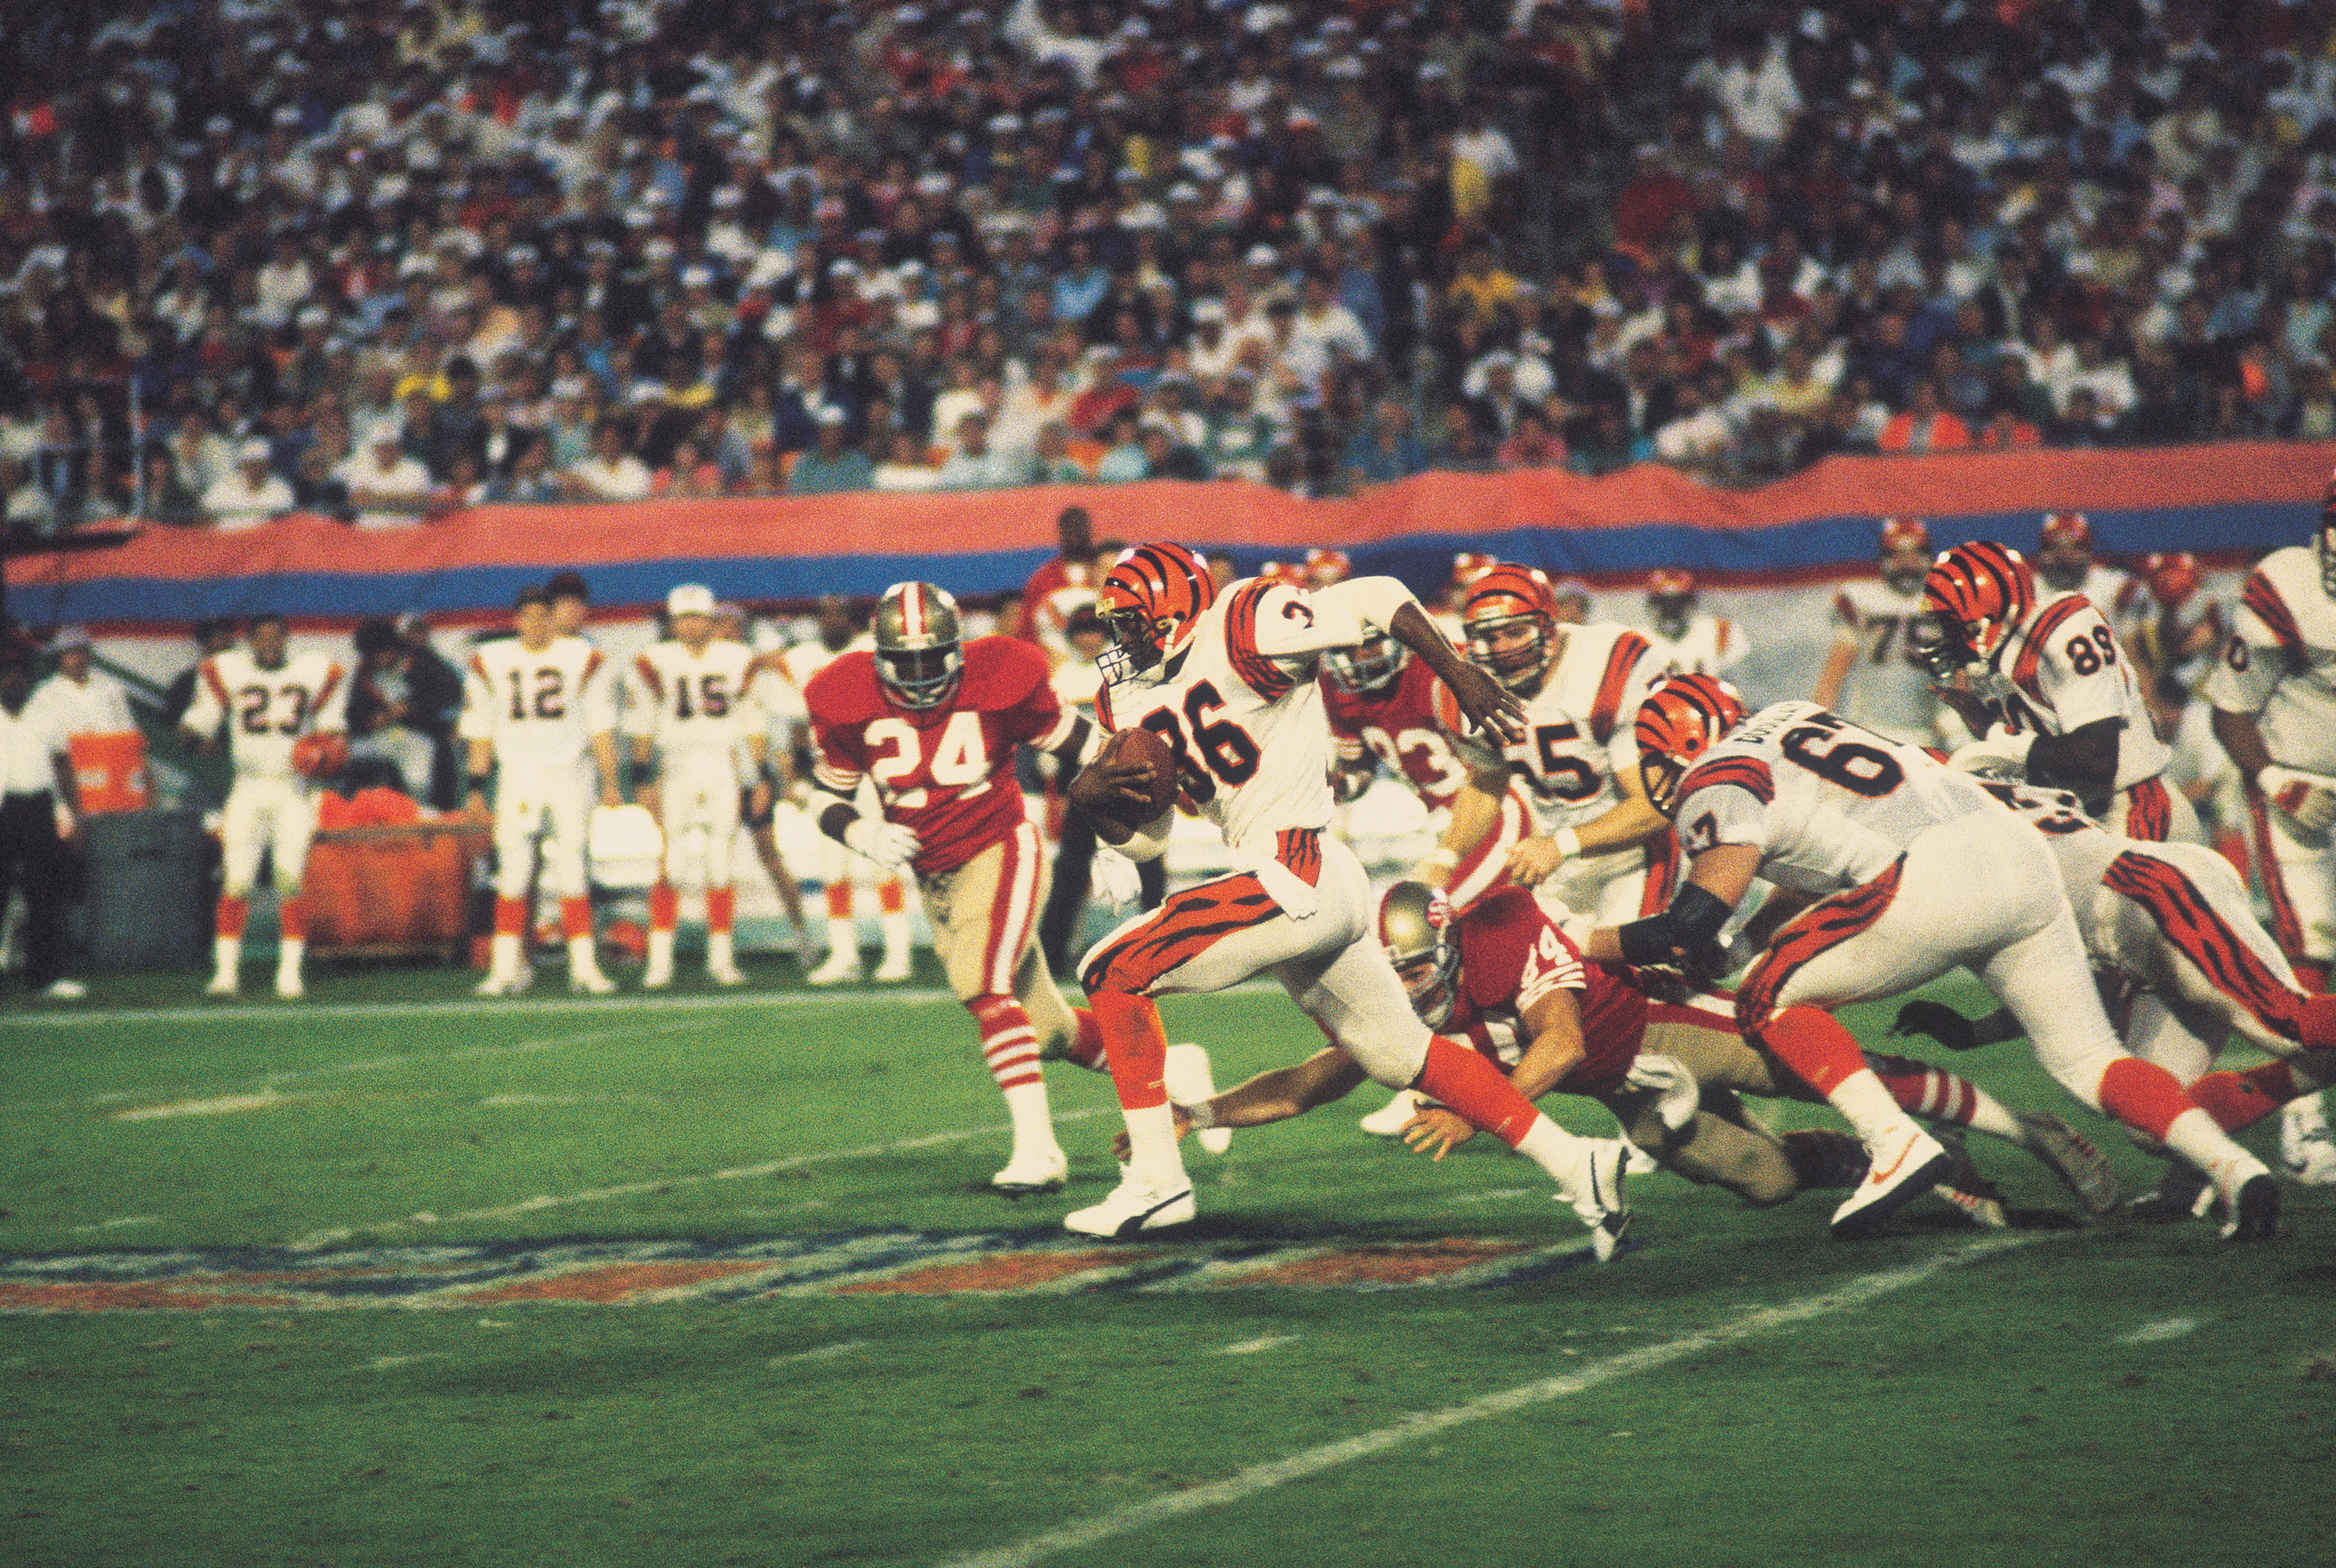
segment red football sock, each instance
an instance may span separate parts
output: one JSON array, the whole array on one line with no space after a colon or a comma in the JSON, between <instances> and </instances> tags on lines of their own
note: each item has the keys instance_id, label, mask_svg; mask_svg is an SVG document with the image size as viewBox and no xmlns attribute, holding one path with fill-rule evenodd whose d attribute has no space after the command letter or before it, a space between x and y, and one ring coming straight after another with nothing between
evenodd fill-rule
<instances>
[{"instance_id":1,"label":"red football sock","mask_svg":"<svg viewBox=\"0 0 2336 1568\"><path fill-rule=\"evenodd\" d=\"M2292 969L2297 981L2303 989L2316 994L2325 992L2328 989L2331 966L2323 960L2293 960Z\"/></svg>"},{"instance_id":2,"label":"red football sock","mask_svg":"<svg viewBox=\"0 0 2336 1568\"><path fill-rule=\"evenodd\" d=\"M1108 1070L1107 1055L1102 1030L1094 1012L1087 1008L1072 1008L1076 1027L1074 1036L1066 1049L1066 1057L1074 1065L1090 1071L1103 1072Z\"/></svg>"},{"instance_id":3,"label":"red football sock","mask_svg":"<svg viewBox=\"0 0 2336 1568\"><path fill-rule=\"evenodd\" d=\"M707 890L706 898L706 920L709 933L731 932L735 920L735 888L727 886Z\"/></svg>"},{"instance_id":4,"label":"red football sock","mask_svg":"<svg viewBox=\"0 0 2336 1568\"><path fill-rule=\"evenodd\" d=\"M826 885L824 894L828 915L831 920L847 920L852 918L853 911L852 887L848 881L839 881Z\"/></svg>"},{"instance_id":5,"label":"red football sock","mask_svg":"<svg viewBox=\"0 0 2336 1568\"><path fill-rule=\"evenodd\" d=\"M1872 1053L1865 1058L1896 1102L1906 1111L1928 1119L1970 1125L1977 1103L1976 1087L1958 1076L1916 1060Z\"/></svg>"},{"instance_id":6,"label":"red football sock","mask_svg":"<svg viewBox=\"0 0 2336 1568\"><path fill-rule=\"evenodd\" d=\"M896 877L885 879L878 887L879 910L881 914L890 915L901 913L905 907L905 894L902 881Z\"/></svg>"},{"instance_id":7,"label":"red football sock","mask_svg":"<svg viewBox=\"0 0 2336 1568\"><path fill-rule=\"evenodd\" d=\"M2160 1066L2129 1057L2114 1059L2103 1072L2098 1086L2098 1096L2104 1111L2122 1123L2162 1141L2176 1117L2198 1106L2170 1072Z\"/></svg>"},{"instance_id":8,"label":"red football sock","mask_svg":"<svg viewBox=\"0 0 2336 1568\"><path fill-rule=\"evenodd\" d=\"M1758 1040L1819 1094L1830 1096L1842 1083L1867 1067L1858 1042L1845 1027L1829 1015L1813 1007L1795 1006L1784 1008L1759 1025Z\"/></svg>"},{"instance_id":9,"label":"red football sock","mask_svg":"<svg viewBox=\"0 0 2336 1568\"><path fill-rule=\"evenodd\" d=\"M494 931L496 935L523 936L527 930L527 906L521 899L499 896L496 901Z\"/></svg>"},{"instance_id":10,"label":"red football sock","mask_svg":"<svg viewBox=\"0 0 2336 1568\"><path fill-rule=\"evenodd\" d=\"M1426 1063L1413 1086L1447 1107L1477 1128L1493 1134L1514 1148L1523 1141L1539 1114L1491 1062L1475 1050L1437 1035L1431 1039Z\"/></svg>"},{"instance_id":11,"label":"red football sock","mask_svg":"<svg viewBox=\"0 0 2336 1568\"><path fill-rule=\"evenodd\" d=\"M1106 1047L1109 1068L1122 1109L1131 1111L1163 1106L1168 1103L1164 1084L1165 1033L1154 1004L1146 997L1104 990L1090 997L1092 1013Z\"/></svg>"},{"instance_id":12,"label":"red football sock","mask_svg":"<svg viewBox=\"0 0 2336 1568\"><path fill-rule=\"evenodd\" d=\"M2218 1071L2202 1076L2188 1090L2195 1103L2209 1113L2223 1130L2234 1133L2265 1117L2301 1092L2288 1063L2276 1059L2244 1072Z\"/></svg>"},{"instance_id":13,"label":"red football sock","mask_svg":"<svg viewBox=\"0 0 2336 1568\"><path fill-rule=\"evenodd\" d=\"M561 900L561 920L563 936L569 940L592 935L592 911L589 897L568 897Z\"/></svg>"},{"instance_id":14,"label":"red football sock","mask_svg":"<svg viewBox=\"0 0 2336 1568\"><path fill-rule=\"evenodd\" d=\"M661 880L651 887L647 900L651 930L672 932L677 924L678 895L672 884Z\"/></svg>"},{"instance_id":15,"label":"red football sock","mask_svg":"<svg viewBox=\"0 0 2336 1568\"><path fill-rule=\"evenodd\" d=\"M281 900L279 910L279 920L282 937L294 940L306 940L308 931L308 911L304 898L297 894Z\"/></svg>"},{"instance_id":16,"label":"red football sock","mask_svg":"<svg viewBox=\"0 0 2336 1568\"><path fill-rule=\"evenodd\" d=\"M247 899L223 894L219 901L216 912L216 936L238 940L243 936L248 923L248 903Z\"/></svg>"},{"instance_id":17,"label":"red football sock","mask_svg":"<svg viewBox=\"0 0 2336 1568\"><path fill-rule=\"evenodd\" d=\"M992 994L973 998L966 1004L978 1026L984 1060L1002 1091L1042 1081L1036 1031L1020 1002L1013 997Z\"/></svg>"}]
</instances>

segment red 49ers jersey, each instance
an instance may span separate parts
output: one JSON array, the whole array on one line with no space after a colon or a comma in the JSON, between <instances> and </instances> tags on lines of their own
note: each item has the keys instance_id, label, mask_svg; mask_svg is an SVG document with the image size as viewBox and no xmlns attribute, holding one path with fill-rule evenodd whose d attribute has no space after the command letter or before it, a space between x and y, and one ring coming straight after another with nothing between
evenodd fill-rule
<instances>
[{"instance_id":1,"label":"red 49ers jersey","mask_svg":"<svg viewBox=\"0 0 2336 1568\"><path fill-rule=\"evenodd\" d=\"M1026 818L1013 768L1014 747L1024 743L1051 749L1066 741L1077 716L1063 709L1051 687L1046 657L1032 643L994 635L964 644L961 680L948 702L922 711L899 706L879 678L872 652L847 651L824 667L804 687L821 786L848 799L864 776L872 777L886 819L914 830L922 847L911 865L919 875L933 875L956 868L1010 834Z\"/></svg>"},{"instance_id":2,"label":"red 49ers jersey","mask_svg":"<svg viewBox=\"0 0 2336 1568\"><path fill-rule=\"evenodd\" d=\"M1424 659L1407 657L1397 679L1387 687L1362 693L1350 692L1325 676L1320 687L1333 738L1342 760L1358 763L1372 754L1405 781L1431 812L1449 806L1468 780L1470 770L1455 747L1451 737L1467 727L1454 698Z\"/></svg>"},{"instance_id":3,"label":"red 49ers jersey","mask_svg":"<svg viewBox=\"0 0 2336 1568\"><path fill-rule=\"evenodd\" d=\"M1531 892L1514 887L1494 891L1471 907L1455 923L1461 968L1451 1027L1505 1070L1514 1067L1530 1041L1523 1037L1523 1015L1553 990L1573 991L1582 1027L1584 1059L1567 1081L1567 1092L1594 1092L1618 1085L1638 1054L1646 1027L1648 1002L1628 967L1588 962Z\"/></svg>"}]
</instances>

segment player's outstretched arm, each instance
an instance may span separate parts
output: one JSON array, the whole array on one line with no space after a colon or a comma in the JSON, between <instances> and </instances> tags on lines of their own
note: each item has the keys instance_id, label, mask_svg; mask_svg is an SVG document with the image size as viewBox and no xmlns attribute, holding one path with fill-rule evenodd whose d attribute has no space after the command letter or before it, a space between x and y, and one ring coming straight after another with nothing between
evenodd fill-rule
<instances>
[{"instance_id":1,"label":"player's outstretched arm","mask_svg":"<svg viewBox=\"0 0 2336 1568\"><path fill-rule=\"evenodd\" d=\"M1636 768L1619 770L1615 776L1624 798L1607 811L1575 828L1562 830L1552 837L1532 837L1520 842L1510 853L1507 871L1512 881L1523 886L1533 887L1552 873L1567 858L1586 853L1612 852L1645 842L1670 830L1669 819L1650 803Z\"/></svg>"},{"instance_id":2,"label":"player's outstretched arm","mask_svg":"<svg viewBox=\"0 0 2336 1568\"><path fill-rule=\"evenodd\" d=\"M1213 1127L1251 1127L1293 1118L1315 1107L1341 1098L1365 1081L1367 1074L1344 1049L1329 1046L1300 1063L1264 1072L1194 1106L1174 1105L1178 1137L1192 1130ZM1128 1158L1126 1134L1123 1130L1114 1139L1114 1152L1123 1162Z\"/></svg>"},{"instance_id":3,"label":"player's outstretched arm","mask_svg":"<svg viewBox=\"0 0 2336 1568\"><path fill-rule=\"evenodd\" d=\"M1620 961L1640 965L1684 964L1691 968L1705 965L1718 947L1718 934L1746 894L1758 869L1764 852L1756 844L1722 843L1693 856L1688 880L1665 912L1622 926L1597 928L1581 945L1583 957L1597 961Z\"/></svg>"},{"instance_id":4,"label":"player's outstretched arm","mask_svg":"<svg viewBox=\"0 0 2336 1568\"><path fill-rule=\"evenodd\" d=\"M1455 869L1495 828L1510 774L1505 765L1499 768L1475 772L1453 801L1445 827L1437 845L1416 870L1417 878L1441 890L1447 886Z\"/></svg>"},{"instance_id":5,"label":"player's outstretched arm","mask_svg":"<svg viewBox=\"0 0 2336 1568\"><path fill-rule=\"evenodd\" d=\"M1408 600L1390 617L1387 631L1424 660L1452 693L1460 708L1472 723L1501 741L1515 740L1523 735L1523 704L1491 676L1462 657L1414 599Z\"/></svg>"},{"instance_id":6,"label":"player's outstretched arm","mask_svg":"<svg viewBox=\"0 0 2336 1568\"><path fill-rule=\"evenodd\" d=\"M1849 673L1861 648L1858 641L1854 636L1836 638L1832 646L1813 692L1812 700L1820 706L1830 709L1837 705Z\"/></svg>"}]
</instances>

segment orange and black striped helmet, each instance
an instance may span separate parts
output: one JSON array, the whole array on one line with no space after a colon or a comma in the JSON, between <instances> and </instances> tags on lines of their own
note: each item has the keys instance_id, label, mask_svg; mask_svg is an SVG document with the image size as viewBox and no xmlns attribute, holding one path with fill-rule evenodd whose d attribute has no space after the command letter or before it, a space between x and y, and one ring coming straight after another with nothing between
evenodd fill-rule
<instances>
[{"instance_id":1,"label":"orange and black striped helmet","mask_svg":"<svg viewBox=\"0 0 2336 1568\"><path fill-rule=\"evenodd\" d=\"M1505 562L1483 574L1467 587L1461 609L1470 659L1495 677L1507 690L1519 695L1532 695L1557 652L1558 608L1547 576L1537 569ZM1528 620L1536 624L1533 641L1511 645L1501 636Z\"/></svg>"},{"instance_id":2,"label":"orange and black striped helmet","mask_svg":"<svg viewBox=\"0 0 2336 1568\"><path fill-rule=\"evenodd\" d=\"M1976 541L1954 547L1940 555L1922 581L1923 609L1934 623L1935 638L1924 658L1937 674L1951 673L1959 663L1988 664L2002 648L2011 633L2038 602L2035 578L2029 562L2016 550L1994 541Z\"/></svg>"},{"instance_id":3,"label":"orange and black striped helmet","mask_svg":"<svg viewBox=\"0 0 2336 1568\"><path fill-rule=\"evenodd\" d=\"M1116 685L1132 679L1149 686L1159 681L1168 664L1187 649L1200 618L1213 602L1217 589L1204 563L1189 549L1169 541L1137 545L1123 552L1105 574L1097 596L1096 612L1110 629L1114 644L1097 658L1098 667L1107 683Z\"/></svg>"},{"instance_id":4,"label":"orange and black striped helmet","mask_svg":"<svg viewBox=\"0 0 2336 1568\"><path fill-rule=\"evenodd\" d=\"M1671 677L1660 685L1643 701L1634 719L1634 737L1640 751L1640 775L1650 803L1668 815L1675 808L1678 785L1688 771L1747 716L1745 706L1732 685L1713 677L1692 674Z\"/></svg>"}]
</instances>

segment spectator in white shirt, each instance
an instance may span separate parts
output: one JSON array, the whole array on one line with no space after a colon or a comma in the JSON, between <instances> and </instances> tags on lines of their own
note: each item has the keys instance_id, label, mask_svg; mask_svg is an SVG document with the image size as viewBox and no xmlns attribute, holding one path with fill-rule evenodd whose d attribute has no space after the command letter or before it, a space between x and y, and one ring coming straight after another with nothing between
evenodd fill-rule
<instances>
[{"instance_id":1,"label":"spectator in white shirt","mask_svg":"<svg viewBox=\"0 0 2336 1568\"><path fill-rule=\"evenodd\" d=\"M429 509L433 486L427 469L403 451L399 427L384 421L373 426L360 450L343 463L336 475L346 485L358 527L395 526L417 521Z\"/></svg>"},{"instance_id":2,"label":"spectator in white shirt","mask_svg":"<svg viewBox=\"0 0 2336 1568\"><path fill-rule=\"evenodd\" d=\"M33 991L58 999L75 999L86 994L81 983L63 976L66 945L63 912L73 874L66 842L77 833L75 784L62 733L41 715L31 697L31 649L11 637L0 642L0 904L20 887L26 898L25 979Z\"/></svg>"},{"instance_id":3,"label":"spectator in white shirt","mask_svg":"<svg viewBox=\"0 0 2336 1568\"><path fill-rule=\"evenodd\" d=\"M988 443L988 417L978 410L961 414L957 426L957 445L941 467L935 487L941 490L1006 488L1028 482L1032 464L1027 454L998 452Z\"/></svg>"},{"instance_id":4,"label":"spectator in white shirt","mask_svg":"<svg viewBox=\"0 0 2336 1568\"><path fill-rule=\"evenodd\" d=\"M69 625L56 631L50 645L58 660L57 670L33 693L32 703L42 719L63 738L89 735L117 735L136 729L124 688L112 677L94 667L92 641L85 628Z\"/></svg>"},{"instance_id":5,"label":"spectator in white shirt","mask_svg":"<svg viewBox=\"0 0 2336 1568\"><path fill-rule=\"evenodd\" d=\"M271 471L269 444L263 439L250 439L238 447L235 469L210 484L200 496L200 507L206 519L222 530L239 530L254 527L295 510L296 499L288 483Z\"/></svg>"},{"instance_id":6,"label":"spectator in white shirt","mask_svg":"<svg viewBox=\"0 0 2336 1568\"><path fill-rule=\"evenodd\" d=\"M626 450L624 426L615 419L604 419L595 429L592 454L562 472L562 488L572 499L582 501L637 501L649 496L654 477L646 464Z\"/></svg>"}]
</instances>

